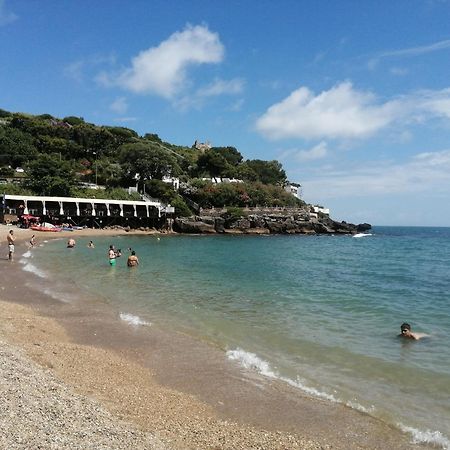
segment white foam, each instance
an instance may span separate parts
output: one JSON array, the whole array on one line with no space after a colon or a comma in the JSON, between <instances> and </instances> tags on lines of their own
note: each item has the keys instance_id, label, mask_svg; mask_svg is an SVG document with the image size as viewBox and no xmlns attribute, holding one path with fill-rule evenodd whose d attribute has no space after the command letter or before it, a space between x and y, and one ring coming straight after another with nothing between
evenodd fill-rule
<instances>
[{"instance_id":1,"label":"white foam","mask_svg":"<svg viewBox=\"0 0 450 450\"><path fill-rule=\"evenodd\" d=\"M131 325L136 326L149 326L152 324L143 320L139 317L131 314L121 313L120 314L120 319L126 322Z\"/></svg>"},{"instance_id":2,"label":"white foam","mask_svg":"<svg viewBox=\"0 0 450 450\"><path fill-rule=\"evenodd\" d=\"M22 258L28 258L32 257L32 252L29 250L25 252L22 256Z\"/></svg>"},{"instance_id":3,"label":"white foam","mask_svg":"<svg viewBox=\"0 0 450 450\"><path fill-rule=\"evenodd\" d=\"M349 407L368 414L372 414L375 410L375 408L373 405L369 408L367 408L353 401L348 401L344 404Z\"/></svg>"},{"instance_id":4,"label":"white foam","mask_svg":"<svg viewBox=\"0 0 450 450\"><path fill-rule=\"evenodd\" d=\"M39 269L35 266L32 264L28 262L26 262L23 268L24 271L30 272L41 278L47 278L47 274Z\"/></svg>"},{"instance_id":5,"label":"white foam","mask_svg":"<svg viewBox=\"0 0 450 450\"><path fill-rule=\"evenodd\" d=\"M227 357L232 360L238 361L244 368L255 371L265 376L272 378L279 378L279 376L270 368L270 364L257 356L256 354L244 351L244 350L238 348L235 350L230 350L226 352Z\"/></svg>"},{"instance_id":6,"label":"white foam","mask_svg":"<svg viewBox=\"0 0 450 450\"><path fill-rule=\"evenodd\" d=\"M260 374L270 378L278 379L294 387L298 388L311 395L331 401L336 402L341 402L332 395L314 388L308 386L298 377L296 381L280 375L275 371L273 370L268 362L263 360L253 353L247 352L239 348L235 350L230 350L226 352L227 357L232 360L238 361L244 368L255 371Z\"/></svg>"},{"instance_id":7,"label":"white foam","mask_svg":"<svg viewBox=\"0 0 450 450\"><path fill-rule=\"evenodd\" d=\"M43 291L44 294L49 296L54 299L65 303L70 303L76 299L76 297L74 296L69 295L66 293L62 294L61 292L58 292L48 288L44 288Z\"/></svg>"},{"instance_id":8,"label":"white foam","mask_svg":"<svg viewBox=\"0 0 450 450\"><path fill-rule=\"evenodd\" d=\"M318 389L307 386L299 377L296 381L283 377L279 378L284 381L290 385L300 389L309 394L313 396L328 400L332 402L341 403L343 402L341 401L331 394L324 392L318 390Z\"/></svg>"},{"instance_id":9,"label":"white foam","mask_svg":"<svg viewBox=\"0 0 450 450\"><path fill-rule=\"evenodd\" d=\"M413 439L412 442L416 444L426 443L434 446L438 446L445 450L450 450L450 440L439 431L434 431L428 430L422 431L412 427L406 426L400 423L398 425L401 430L412 435Z\"/></svg>"}]
</instances>

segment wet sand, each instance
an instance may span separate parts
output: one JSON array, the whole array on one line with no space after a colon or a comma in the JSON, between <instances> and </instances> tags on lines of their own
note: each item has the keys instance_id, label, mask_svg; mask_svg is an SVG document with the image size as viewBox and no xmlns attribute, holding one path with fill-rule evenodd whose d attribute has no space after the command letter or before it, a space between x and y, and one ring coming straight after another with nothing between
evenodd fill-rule
<instances>
[{"instance_id":1,"label":"wet sand","mask_svg":"<svg viewBox=\"0 0 450 450\"><path fill-rule=\"evenodd\" d=\"M21 351L38 377L50 376L80 399L76 405L83 417L83 407L94 402L101 418L108 417L108 429L115 430L113 435L125 439L131 434L137 440L131 445L120 441L107 443L105 447L96 446L92 441L98 433L83 430L85 422L80 423L78 432L72 432L71 446L54 448L163 448L186 449L314 449L323 448L346 449L406 449L413 448L406 435L378 420L344 406L309 397L283 383L265 379L256 374L244 371L234 363L227 360L223 351L180 333L159 329L157 324L147 327L132 327L119 320L118 312L101 303L96 304L89 299L81 299L73 303L62 303L34 290L17 260L20 253L26 250L31 231L13 229L18 238L16 261L10 262L0 256L1 299L9 302L0 302L0 339L5 348ZM126 232L90 230L80 232L36 234L37 239L73 236L116 235ZM59 411L61 421L70 420L73 403L63 399ZM7 227L0 227L0 250L7 252L6 239ZM68 440L63 429L55 431L55 439ZM31 448L10 441L6 448ZM0 354L1 361L8 365L8 355ZM42 415L37 405L29 414ZM0 412L0 423L11 419ZM76 422L69 430L77 430Z\"/></svg>"}]
</instances>

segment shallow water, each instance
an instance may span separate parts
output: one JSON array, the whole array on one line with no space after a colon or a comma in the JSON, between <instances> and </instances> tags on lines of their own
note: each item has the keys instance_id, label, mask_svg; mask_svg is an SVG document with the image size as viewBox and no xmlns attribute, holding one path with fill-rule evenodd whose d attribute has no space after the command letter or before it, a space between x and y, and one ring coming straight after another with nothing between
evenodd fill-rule
<instances>
[{"instance_id":1,"label":"shallow water","mask_svg":"<svg viewBox=\"0 0 450 450\"><path fill-rule=\"evenodd\" d=\"M228 357L266 376L279 378L314 395L341 402L380 418L411 433L416 440L433 442L445 448L449 448L450 424L450 228L423 228L377 227L371 236L353 238L349 236L160 236L128 236L113 238L96 238L96 249L87 248L88 238L78 240L76 249L65 249L65 240L53 241L27 253L22 260L24 268L41 277L49 294L62 301L73 302L82 293L111 305L121 312L120 318L132 326L155 323L165 327L179 329L214 343L227 352ZM417 342L405 342L397 338L400 323L410 321L414 330L429 333L430 337ZM115 267L109 267L107 256L109 243L121 248L124 255ZM128 269L125 264L128 247L135 249L141 262L138 268Z\"/></svg>"}]
</instances>

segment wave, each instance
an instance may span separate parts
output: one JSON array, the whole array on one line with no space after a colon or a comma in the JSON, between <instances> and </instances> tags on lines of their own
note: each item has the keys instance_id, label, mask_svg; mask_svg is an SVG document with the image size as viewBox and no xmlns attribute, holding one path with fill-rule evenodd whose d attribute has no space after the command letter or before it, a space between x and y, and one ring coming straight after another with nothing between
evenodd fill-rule
<instances>
[{"instance_id":1,"label":"wave","mask_svg":"<svg viewBox=\"0 0 450 450\"><path fill-rule=\"evenodd\" d=\"M28 258L32 257L32 252L29 250L27 251L26 252L22 254L22 258Z\"/></svg>"},{"instance_id":2,"label":"wave","mask_svg":"<svg viewBox=\"0 0 450 450\"><path fill-rule=\"evenodd\" d=\"M120 319L126 322L131 325L136 326L149 326L152 324L149 322L147 322L143 320L139 317L131 314L121 313L120 314Z\"/></svg>"},{"instance_id":3,"label":"wave","mask_svg":"<svg viewBox=\"0 0 450 450\"><path fill-rule=\"evenodd\" d=\"M445 450L450 450L450 440L439 431L434 431L428 430L422 431L412 427L406 426L400 423L398 425L400 429L404 432L411 434L413 438L413 443L418 444L430 444L434 446L437 446Z\"/></svg>"},{"instance_id":4,"label":"wave","mask_svg":"<svg viewBox=\"0 0 450 450\"><path fill-rule=\"evenodd\" d=\"M375 407L367 408L353 401L344 401L332 395L309 386L299 378L295 380L282 376L272 369L269 363L265 361L253 353L238 349L226 351L226 356L231 360L237 361L246 369L255 371L260 374L269 378L277 379L301 390L312 396L343 404L347 406L365 413L373 415ZM444 450L450 450L450 440L440 432L428 430L422 431L399 423L397 426L402 431L412 435L412 443L417 444L430 444L438 447Z\"/></svg>"},{"instance_id":5,"label":"wave","mask_svg":"<svg viewBox=\"0 0 450 450\"><path fill-rule=\"evenodd\" d=\"M241 363L242 366L247 369L253 370L261 374L271 378L278 378L278 376L275 372L271 370L269 363L265 361L260 358L255 354L247 352L239 348L235 350L230 350L226 352L227 357L232 360L235 360Z\"/></svg>"},{"instance_id":6,"label":"wave","mask_svg":"<svg viewBox=\"0 0 450 450\"><path fill-rule=\"evenodd\" d=\"M27 272L30 272L37 276L41 278L47 278L47 274L43 271L39 269L35 266L32 264L28 262L26 262L23 267L23 270Z\"/></svg>"},{"instance_id":7,"label":"wave","mask_svg":"<svg viewBox=\"0 0 450 450\"><path fill-rule=\"evenodd\" d=\"M292 386L298 388L311 395L335 402L339 402L341 401L331 394L329 394L308 386L298 377L296 381L282 376L271 368L270 364L259 357L255 354L238 348L235 350L230 350L226 352L227 357L232 360L238 361L244 368L255 371L267 377L277 379L287 383Z\"/></svg>"},{"instance_id":8,"label":"wave","mask_svg":"<svg viewBox=\"0 0 450 450\"><path fill-rule=\"evenodd\" d=\"M54 289L44 288L43 291L44 294L49 296L54 299L65 303L70 303L76 299L76 296L70 295L66 294L68 293L63 293L52 290Z\"/></svg>"}]
</instances>

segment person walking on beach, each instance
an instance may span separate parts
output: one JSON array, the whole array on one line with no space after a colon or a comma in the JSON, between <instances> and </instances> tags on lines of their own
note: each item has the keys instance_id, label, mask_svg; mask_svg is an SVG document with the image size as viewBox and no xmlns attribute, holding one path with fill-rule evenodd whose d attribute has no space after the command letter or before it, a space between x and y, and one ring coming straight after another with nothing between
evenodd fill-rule
<instances>
[{"instance_id":1,"label":"person walking on beach","mask_svg":"<svg viewBox=\"0 0 450 450\"><path fill-rule=\"evenodd\" d=\"M13 230L10 230L8 235L7 236L7 240L8 244L9 254L8 256L9 260L13 260L13 256L15 249L15 244L14 246L15 240L15 238Z\"/></svg>"},{"instance_id":2,"label":"person walking on beach","mask_svg":"<svg viewBox=\"0 0 450 450\"><path fill-rule=\"evenodd\" d=\"M135 251L133 251L132 250L131 255L128 256L127 262L127 266L129 267L133 267L138 265L139 264L139 260L137 256L136 255Z\"/></svg>"},{"instance_id":3,"label":"person walking on beach","mask_svg":"<svg viewBox=\"0 0 450 450\"><path fill-rule=\"evenodd\" d=\"M29 242L30 244L30 248L34 248L36 244L35 235L33 234Z\"/></svg>"},{"instance_id":4,"label":"person walking on beach","mask_svg":"<svg viewBox=\"0 0 450 450\"><path fill-rule=\"evenodd\" d=\"M116 264L116 253L113 245L110 245L108 252L109 263L111 266L115 266Z\"/></svg>"},{"instance_id":5,"label":"person walking on beach","mask_svg":"<svg viewBox=\"0 0 450 450\"><path fill-rule=\"evenodd\" d=\"M418 340L424 337L427 337L428 335L424 333L418 333L414 332L414 334L411 330L411 327L409 323L403 323L401 326L401 334L398 335L398 337L406 338L407 339Z\"/></svg>"}]
</instances>

